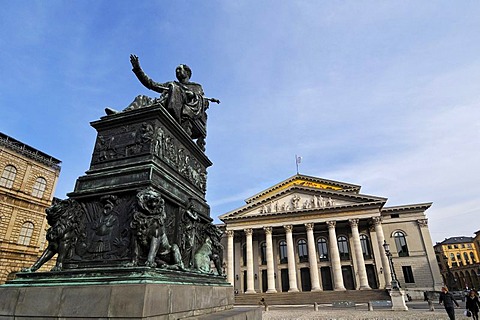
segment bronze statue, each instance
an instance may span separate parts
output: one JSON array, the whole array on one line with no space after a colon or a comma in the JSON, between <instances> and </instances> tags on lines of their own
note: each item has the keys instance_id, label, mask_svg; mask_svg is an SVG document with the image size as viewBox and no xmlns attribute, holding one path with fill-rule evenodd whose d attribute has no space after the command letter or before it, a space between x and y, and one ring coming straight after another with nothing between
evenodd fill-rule
<instances>
[{"instance_id":1,"label":"bronze statue","mask_svg":"<svg viewBox=\"0 0 480 320\"><path fill-rule=\"evenodd\" d=\"M148 267L156 267L158 263L161 267L170 266L182 269L184 268L179 248L177 244L170 244L166 234L165 225L166 214L164 205L164 201L156 191L147 188L137 193L137 207L133 214L133 219L130 225L133 232L133 247L134 255L131 265L137 266L139 258L142 256L142 251L148 251L145 265Z\"/></svg>"},{"instance_id":2,"label":"bronze statue","mask_svg":"<svg viewBox=\"0 0 480 320\"><path fill-rule=\"evenodd\" d=\"M48 261L56 254L58 254L56 264L51 271L61 271L63 268L63 262L65 258L70 258L74 252L77 242L80 238L85 236L82 232L80 220L83 213L82 206L76 201L72 199L58 200L50 207L46 209L47 221L51 227L47 231L46 238L48 241L48 245L38 260L30 267L22 270L24 272L33 272L37 270Z\"/></svg>"},{"instance_id":3,"label":"bronze statue","mask_svg":"<svg viewBox=\"0 0 480 320\"><path fill-rule=\"evenodd\" d=\"M138 56L131 54L130 59L133 68L132 70L143 85L147 88L161 94L160 99L156 101L165 107L172 116L192 139L197 139L197 143L204 151L206 132L206 124L207 118L206 111L209 106L209 102L221 103L218 99L205 97L201 84L189 81L192 74L191 68L184 64L180 64L176 69L176 75L177 81L172 81L164 83L159 83L154 81L146 75L140 66ZM128 110L142 104L135 100L133 105L125 110ZM112 109L106 109L107 114L115 113ZM146 103L142 101L144 106Z\"/></svg>"},{"instance_id":4,"label":"bronze statue","mask_svg":"<svg viewBox=\"0 0 480 320\"><path fill-rule=\"evenodd\" d=\"M195 254L194 259L194 269L202 273L212 273L211 266L211 261L213 261L216 271L217 275L223 276L223 270L222 266L223 256L223 247L221 243L220 244L222 234L223 232L215 225L210 223L205 226L203 231L206 237L203 245L199 248Z\"/></svg>"}]
</instances>

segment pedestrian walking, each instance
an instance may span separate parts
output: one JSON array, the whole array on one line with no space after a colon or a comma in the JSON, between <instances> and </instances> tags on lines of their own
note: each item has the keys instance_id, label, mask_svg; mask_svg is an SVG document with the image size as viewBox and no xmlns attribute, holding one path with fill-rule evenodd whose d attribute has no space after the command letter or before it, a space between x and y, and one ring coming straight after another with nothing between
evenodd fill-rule
<instances>
[{"instance_id":1,"label":"pedestrian walking","mask_svg":"<svg viewBox=\"0 0 480 320\"><path fill-rule=\"evenodd\" d=\"M455 320L455 306L459 308L459 304L456 301L452 294L452 293L449 292L447 287L445 286L443 287L442 288L442 292L440 293L439 304L443 304L444 307L448 315L450 320Z\"/></svg>"},{"instance_id":2,"label":"pedestrian walking","mask_svg":"<svg viewBox=\"0 0 480 320\"><path fill-rule=\"evenodd\" d=\"M474 320L479 320L478 315L480 307L480 302L476 291L474 290L470 290L469 293L466 298L466 309L472 313L472 316Z\"/></svg>"}]
</instances>

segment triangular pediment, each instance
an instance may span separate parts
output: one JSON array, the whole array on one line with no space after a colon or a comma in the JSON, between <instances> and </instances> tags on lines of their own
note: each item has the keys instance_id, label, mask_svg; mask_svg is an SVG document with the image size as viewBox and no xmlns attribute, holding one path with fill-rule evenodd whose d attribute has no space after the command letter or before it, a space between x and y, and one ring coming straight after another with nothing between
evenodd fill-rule
<instances>
[{"instance_id":1,"label":"triangular pediment","mask_svg":"<svg viewBox=\"0 0 480 320\"><path fill-rule=\"evenodd\" d=\"M255 196L248 199L246 205L220 216L220 220L241 219L245 219L277 215L308 213L319 213L342 209L349 210L353 210L369 205L383 206L388 199L385 198L363 195L356 192L345 192L345 189L340 189L326 188L320 183L308 181L304 184L302 179L293 179L293 180L278 187L273 187L259 196Z\"/></svg>"},{"instance_id":2,"label":"triangular pediment","mask_svg":"<svg viewBox=\"0 0 480 320\"><path fill-rule=\"evenodd\" d=\"M359 193L360 189L360 186L337 181L319 178L305 175L297 174L269 188L264 190L245 200L247 204L252 202L267 198L273 194L277 193L281 191L289 188L293 186L302 186L320 190L326 190L339 191L353 193Z\"/></svg>"}]
</instances>

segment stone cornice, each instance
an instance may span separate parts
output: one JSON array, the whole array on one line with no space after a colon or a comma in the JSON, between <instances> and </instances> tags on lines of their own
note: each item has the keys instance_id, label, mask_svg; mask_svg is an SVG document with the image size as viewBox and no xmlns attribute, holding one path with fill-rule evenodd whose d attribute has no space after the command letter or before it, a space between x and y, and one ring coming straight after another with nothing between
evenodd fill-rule
<instances>
[{"instance_id":1,"label":"stone cornice","mask_svg":"<svg viewBox=\"0 0 480 320\"><path fill-rule=\"evenodd\" d=\"M7 135L0 133L0 146L4 146L28 158L32 159L50 167L57 171L60 171L60 167L61 161L47 154L25 144Z\"/></svg>"},{"instance_id":2,"label":"stone cornice","mask_svg":"<svg viewBox=\"0 0 480 320\"><path fill-rule=\"evenodd\" d=\"M403 205L387 207L383 207L382 209L382 213L389 213L389 214L402 211L416 211L420 210L424 211L430 208L433 203L429 202L430 203L423 203L415 204Z\"/></svg>"}]
</instances>

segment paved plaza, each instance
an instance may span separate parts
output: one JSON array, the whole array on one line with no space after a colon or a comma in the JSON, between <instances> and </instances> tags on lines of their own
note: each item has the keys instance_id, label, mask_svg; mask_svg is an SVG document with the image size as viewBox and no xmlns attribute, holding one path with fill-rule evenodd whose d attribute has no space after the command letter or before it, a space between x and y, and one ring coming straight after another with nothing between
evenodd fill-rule
<instances>
[{"instance_id":1,"label":"paved plaza","mask_svg":"<svg viewBox=\"0 0 480 320\"><path fill-rule=\"evenodd\" d=\"M435 306L435 311L429 311L427 302L412 302L408 303L409 311L393 311L388 308L379 308L373 311L368 311L367 304L359 304L354 308L348 308L336 309L329 305L319 305L318 311L314 311L313 306L270 306L268 311L263 311L262 320L282 320L305 319L332 320L348 320L352 319L359 320L397 320L404 319L447 320L449 319L443 307L437 304ZM463 315L464 308L462 303L460 303L461 307L456 310L456 320L469 319Z\"/></svg>"}]
</instances>

